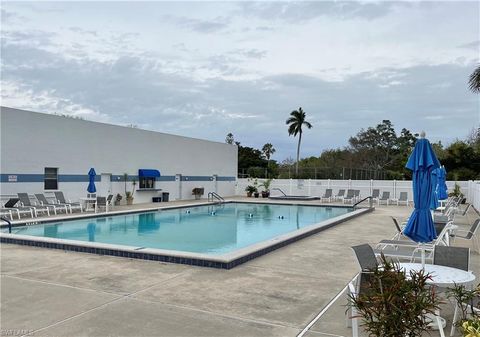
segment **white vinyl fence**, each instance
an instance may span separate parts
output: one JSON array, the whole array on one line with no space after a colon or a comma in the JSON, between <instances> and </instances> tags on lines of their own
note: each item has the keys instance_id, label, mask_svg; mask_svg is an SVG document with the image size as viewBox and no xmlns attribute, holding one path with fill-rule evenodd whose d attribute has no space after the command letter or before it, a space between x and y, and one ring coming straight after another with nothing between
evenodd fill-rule
<instances>
[{"instance_id":1,"label":"white vinyl fence","mask_svg":"<svg viewBox=\"0 0 480 337\"><path fill-rule=\"evenodd\" d=\"M470 192L468 197L467 198L468 202L472 203L474 207L475 207L477 211L480 211L480 181L469 181L469 187L468 185L469 192Z\"/></svg>"},{"instance_id":2,"label":"white vinyl fence","mask_svg":"<svg viewBox=\"0 0 480 337\"><path fill-rule=\"evenodd\" d=\"M321 180L307 179L273 179L270 187L271 195L281 195L281 192L274 189L278 188L288 195L322 196L327 188L332 188L335 195L339 189L356 189L360 190L360 196L363 198L371 195L373 189L380 189L380 192L389 191L391 198L398 198L401 192L408 192L408 200L413 200L412 185L412 181L394 180L339 180L325 179ZM460 186L462 192L470 203L474 205L477 210L480 210L480 181L459 181L455 182ZM246 195L245 188L249 185L253 185L255 180L251 178L237 178L236 195ZM455 181L447 181L447 187L449 192L453 191ZM266 179L257 179L258 186ZM262 191L261 186L258 191Z\"/></svg>"}]
</instances>

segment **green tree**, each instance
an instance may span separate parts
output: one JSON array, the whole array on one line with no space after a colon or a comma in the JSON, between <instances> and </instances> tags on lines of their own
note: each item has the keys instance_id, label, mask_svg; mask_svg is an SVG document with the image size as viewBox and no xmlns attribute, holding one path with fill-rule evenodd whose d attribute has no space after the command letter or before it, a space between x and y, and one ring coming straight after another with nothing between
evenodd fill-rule
<instances>
[{"instance_id":1,"label":"green tree","mask_svg":"<svg viewBox=\"0 0 480 337\"><path fill-rule=\"evenodd\" d=\"M267 161L267 169L271 168L270 167L270 161L271 155L273 155L276 151L272 144L270 143L266 143L262 148L262 152Z\"/></svg>"},{"instance_id":2,"label":"green tree","mask_svg":"<svg viewBox=\"0 0 480 337\"><path fill-rule=\"evenodd\" d=\"M296 164L295 171L298 177L298 167L300 152L300 148L303 130L302 127L304 126L311 130L312 124L306 121L306 114L300 106L299 109L295 110L290 113L290 117L285 121L288 126L288 131L289 135L293 135L295 137L299 135L298 143L297 148Z\"/></svg>"},{"instance_id":3,"label":"green tree","mask_svg":"<svg viewBox=\"0 0 480 337\"><path fill-rule=\"evenodd\" d=\"M228 133L225 139L225 142L228 144L233 145L235 141L234 138L233 134L232 133Z\"/></svg>"},{"instance_id":4,"label":"green tree","mask_svg":"<svg viewBox=\"0 0 480 337\"><path fill-rule=\"evenodd\" d=\"M378 124L375 128L370 126L367 130L361 129L359 133L354 137L350 137L349 142L351 150L356 153L358 157L362 158L364 164L367 168L375 170L384 169L393 163L398 152L398 140L392 123L388 120L383 120L381 124Z\"/></svg>"},{"instance_id":5,"label":"green tree","mask_svg":"<svg viewBox=\"0 0 480 337\"><path fill-rule=\"evenodd\" d=\"M478 66L470 76L469 81L469 87L472 92L476 93L480 93L480 66Z\"/></svg>"},{"instance_id":6,"label":"green tree","mask_svg":"<svg viewBox=\"0 0 480 337\"><path fill-rule=\"evenodd\" d=\"M248 172L248 169L252 167L260 167L264 171L267 166L267 162L262 156L262 152L259 150L251 147L247 147L239 145L238 148L238 167L239 171L244 171Z\"/></svg>"},{"instance_id":7,"label":"green tree","mask_svg":"<svg viewBox=\"0 0 480 337\"><path fill-rule=\"evenodd\" d=\"M480 178L480 152L475 150L475 148L465 141L457 140L445 148L444 152L440 159L447 171L447 179L460 180L467 180Z\"/></svg>"}]
</instances>

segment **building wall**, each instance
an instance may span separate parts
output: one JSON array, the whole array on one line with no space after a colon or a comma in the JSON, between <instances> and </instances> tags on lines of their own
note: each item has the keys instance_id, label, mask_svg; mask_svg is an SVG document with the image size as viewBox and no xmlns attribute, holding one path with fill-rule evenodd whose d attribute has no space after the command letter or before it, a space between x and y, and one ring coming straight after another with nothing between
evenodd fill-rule
<instances>
[{"instance_id":1,"label":"building wall","mask_svg":"<svg viewBox=\"0 0 480 337\"><path fill-rule=\"evenodd\" d=\"M205 187L205 194L216 189L219 194L226 196L235 195L235 182L237 170L237 147L222 143L184 137L149 131L21 110L1 107L0 115L1 133L1 173L0 194L11 195L20 192L36 193L45 192L43 180L45 167L58 167L59 181L58 189L64 191L68 198L75 199L85 196L88 183L88 171L92 166L96 172L97 194L105 195L108 189L113 193L125 194L125 183L123 175L128 174L127 189L131 191L133 187L131 181L138 178L138 169L158 169L161 173L161 177L157 179L155 187L170 193L170 200L193 198L191 191L193 187ZM135 203L148 202L159 192L135 191ZM102 174L111 174L111 178L105 183L106 179L102 182ZM215 182L215 174L219 178Z\"/></svg>"}]
</instances>

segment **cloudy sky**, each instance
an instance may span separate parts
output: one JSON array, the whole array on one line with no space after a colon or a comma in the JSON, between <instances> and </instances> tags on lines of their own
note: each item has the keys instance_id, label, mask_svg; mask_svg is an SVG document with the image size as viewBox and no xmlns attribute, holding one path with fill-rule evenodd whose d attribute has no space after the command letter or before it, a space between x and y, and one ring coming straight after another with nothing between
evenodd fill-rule
<instances>
[{"instance_id":1,"label":"cloudy sky","mask_svg":"<svg viewBox=\"0 0 480 337\"><path fill-rule=\"evenodd\" d=\"M391 119L398 130L405 127L413 131L426 130L428 138L448 144L457 137L464 138L472 127L480 122L479 96L467 91L468 76L480 61L479 2L393 2L379 1L357 2L113 2L1 2L1 29L2 105L42 112L69 114L92 120L124 125L133 124L141 128L223 142L229 131L244 145L262 148L263 143L272 142L277 151L273 158L280 161L296 153L295 139L288 136L285 121L290 111L302 106L314 128L305 132L302 156L319 155L323 149L345 146L349 137L363 128L377 124L383 119Z\"/></svg>"}]
</instances>

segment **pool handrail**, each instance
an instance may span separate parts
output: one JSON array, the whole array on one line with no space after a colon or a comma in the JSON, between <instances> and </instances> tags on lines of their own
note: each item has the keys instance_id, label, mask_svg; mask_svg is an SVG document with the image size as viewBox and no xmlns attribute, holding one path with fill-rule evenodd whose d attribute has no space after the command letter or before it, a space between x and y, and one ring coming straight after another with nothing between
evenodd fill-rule
<instances>
[{"instance_id":1,"label":"pool handrail","mask_svg":"<svg viewBox=\"0 0 480 337\"><path fill-rule=\"evenodd\" d=\"M369 208L372 208L373 206L373 198L372 196L368 196L357 202L351 207L353 208L354 210L356 206L366 200L369 199Z\"/></svg>"},{"instance_id":2,"label":"pool handrail","mask_svg":"<svg viewBox=\"0 0 480 337\"><path fill-rule=\"evenodd\" d=\"M279 188L273 188L270 190L277 190L281 192L284 196L288 196L287 195L284 191Z\"/></svg>"},{"instance_id":3,"label":"pool handrail","mask_svg":"<svg viewBox=\"0 0 480 337\"><path fill-rule=\"evenodd\" d=\"M0 217L0 221L1 220L7 223L8 224L9 232L10 234L12 230L12 226L11 221L4 217Z\"/></svg>"},{"instance_id":4,"label":"pool handrail","mask_svg":"<svg viewBox=\"0 0 480 337\"><path fill-rule=\"evenodd\" d=\"M220 203L224 203L225 201L226 200L217 193L215 192L209 192L207 196L207 200L213 202L215 197Z\"/></svg>"}]
</instances>

